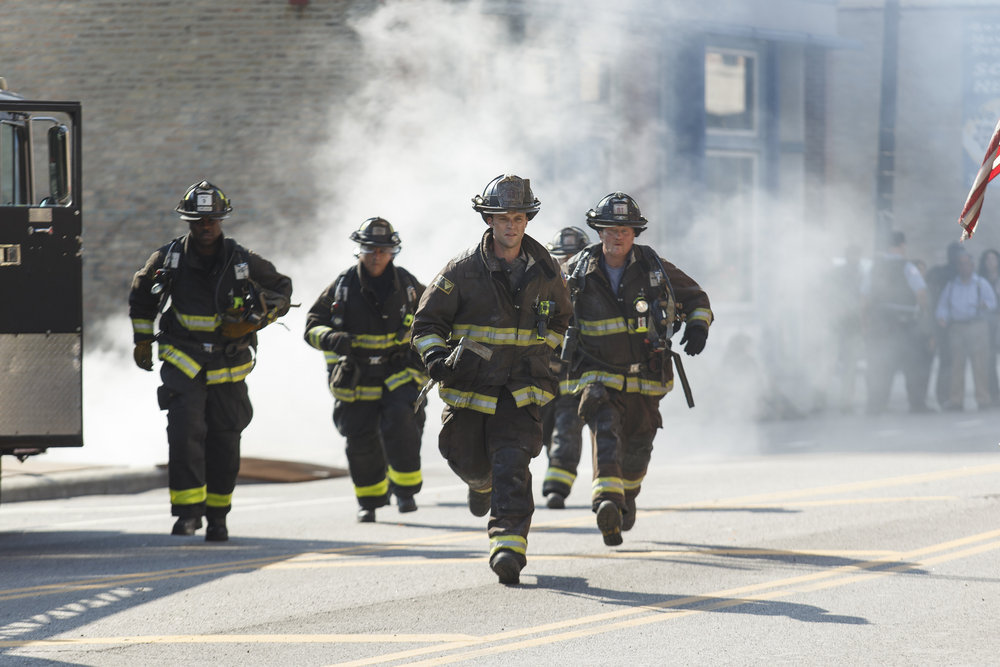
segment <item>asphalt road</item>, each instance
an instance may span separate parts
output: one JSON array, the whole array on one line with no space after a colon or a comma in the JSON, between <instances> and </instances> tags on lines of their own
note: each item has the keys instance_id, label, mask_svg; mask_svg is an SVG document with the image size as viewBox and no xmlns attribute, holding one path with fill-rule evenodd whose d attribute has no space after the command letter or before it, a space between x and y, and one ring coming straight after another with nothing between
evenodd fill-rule
<instances>
[{"instance_id":1,"label":"asphalt road","mask_svg":"<svg viewBox=\"0 0 1000 667\"><path fill-rule=\"evenodd\" d=\"M428 456L419 512L401 516L394 507L379 510L377 524L356 524L350 482L345 478L294 484L242 484L237 491L228 544L206 544L202 537L172 537L165 491L4 505L0 523L0 665L264 665L467 664L471 665L854 664L997 664L996 620L1000 618L1000 464L993 447L941 444L940 451L895 451L890 445L860 450L856 437L839 452L824 452L776 430L764 444L778 453L683 457L661 446L640 497L638 522L620 548L604 547L589 508L587 482L581 479L563 512L538 507L529 541L529 562L518 587L501 586L487 566L485 522L466 511L464 488L437 456ZM893 443L891 423L864 436ZM535 489L539 488L543 458L536 460Z\"/></svg>"}]
</instances>

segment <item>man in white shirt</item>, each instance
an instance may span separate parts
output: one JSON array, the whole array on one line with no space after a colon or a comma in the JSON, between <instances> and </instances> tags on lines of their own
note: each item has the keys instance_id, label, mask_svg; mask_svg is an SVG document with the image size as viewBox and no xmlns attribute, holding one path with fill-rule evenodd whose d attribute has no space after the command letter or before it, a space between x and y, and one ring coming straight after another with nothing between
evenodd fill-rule
<instances>
[{"instance_id":1,"label":"man in white shirt","mask_svg":"<svg viewBox=\"0 0 1000 667\"><path fill-rule=\"evenodd\" d=\"M961 411L964 405L966 362L971 363L976 401L979 409L986 409L991 403L987 379L987 369L990 362L989 330L987 318L997 307L996 295L988 282L974 272L974 259L964 250L958 259L958 273L944 288L938 301L935 316L939 324L946 329L945 343L951 356L949 394L944 406L944 410Z\"/></svg>"}]
</instances>

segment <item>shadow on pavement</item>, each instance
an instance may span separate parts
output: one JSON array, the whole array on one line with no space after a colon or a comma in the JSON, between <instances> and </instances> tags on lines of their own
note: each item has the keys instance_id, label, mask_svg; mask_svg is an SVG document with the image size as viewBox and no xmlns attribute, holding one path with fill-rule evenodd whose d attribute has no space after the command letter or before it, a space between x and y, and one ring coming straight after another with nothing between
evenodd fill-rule
<instances>
[{"instance_id":1,"label":"shadow on pavement","mask_svg":"<svg viewBox=\"0 0 1000 667\"><path fill-rule=\"evenodd\" d=\"M3 563L3 577L0 586L0 664L4 663L3 655L15 647L10 643L47 639L133 608L192 589L222 578L289 562L305 555L338 556L349 558L416 558L431 559L483 558L482 550L448 546L401 545L390 543L236 537L225 543L206 543L203 536L181 537L162 534L144 534L98 531L33 532L23 541L19 533L0 533L0 559Z\"/></svg>"},{"instance_id":2,"label":"shadow on pavement","mask_svg":"<svg viewBox=\"0 0 1000 667\"><path fill-rule=\"evenodd\" d=\"M870 621L861 617L830 614L827 610L812 605L779 601L713 597L696 595L629 593L590 586L584 578L539 575L535 587L557 591L567 595L598 599L606 603L634 607L649 607L650 612L660 611L666 613L681 611L715 612L747 614L758 616L782 616L798 621L814 623L831 623L857 625L867 625Z\"/></svg>"},{"instance_id":3,"label":"shadow on pavement","mask_svg":"<svg viewBox=\"0 0 1000 667\"><path fill-rule=\"evenodd\" d=\"M862 559L777 549L734 547L736 546L708 545L671 542L653 542L668 549L681 550L689 550L692 556L703 555L717 558L775 562L791 565L801 565L825 569L845 567L855 567L868 572L878 572L886 569L904 566L907 574L928 574L927 570L907 567L911 565L903 561L888 559Z\"/></svg>"}]
</instances>

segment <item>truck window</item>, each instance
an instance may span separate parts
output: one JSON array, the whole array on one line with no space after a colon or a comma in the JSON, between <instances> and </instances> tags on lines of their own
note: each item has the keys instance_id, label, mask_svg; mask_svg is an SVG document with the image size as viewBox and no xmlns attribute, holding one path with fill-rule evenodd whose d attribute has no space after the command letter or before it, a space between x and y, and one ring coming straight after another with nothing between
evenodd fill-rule
<instances>
[{"instance_id":1,"label":"truck window","mask_svg":"<svg viewBox=\"0 0 1000 667\"><path fill-rule=\"evenodd\" d=\"M64 206L69 204L71 199L68 180L70 139L68 126L72 123L65 114L55 114L32 115L29 124L31 135L31 153L32 165L31 172L34 177L33 206Z\"/></svg>"},{"instance_id":2,"label":"truck window","mask_svg":"<svg viewBox=\"0 0 1000 667\"><path fill-rule=\"evenodd\" d=\"M28 196L27 189L28 181L26 172L27 164L26 147L24 126L12 121L0 119L0 205L23 205L28 203Z\"/></svg>"}]
</instances>

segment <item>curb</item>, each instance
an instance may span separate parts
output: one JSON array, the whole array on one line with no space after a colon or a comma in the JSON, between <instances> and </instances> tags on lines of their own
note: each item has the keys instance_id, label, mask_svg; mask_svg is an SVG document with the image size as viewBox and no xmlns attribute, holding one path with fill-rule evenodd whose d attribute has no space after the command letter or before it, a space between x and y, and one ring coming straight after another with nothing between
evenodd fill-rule
<instances>
[{"instance_id":1,"label":"curb","mask_svg":"<svg viewBox=\"0 0 1000 667\"><path fill-rule=\"evenodd\" d=\"M167 486L167 470L155 467L145 468L112 467L106 468L38 474L21 474L4 479L0 485L0 504L19 502L70 498L83 495L105 495L139 493Z\"/></svg>"}]
</instances>

